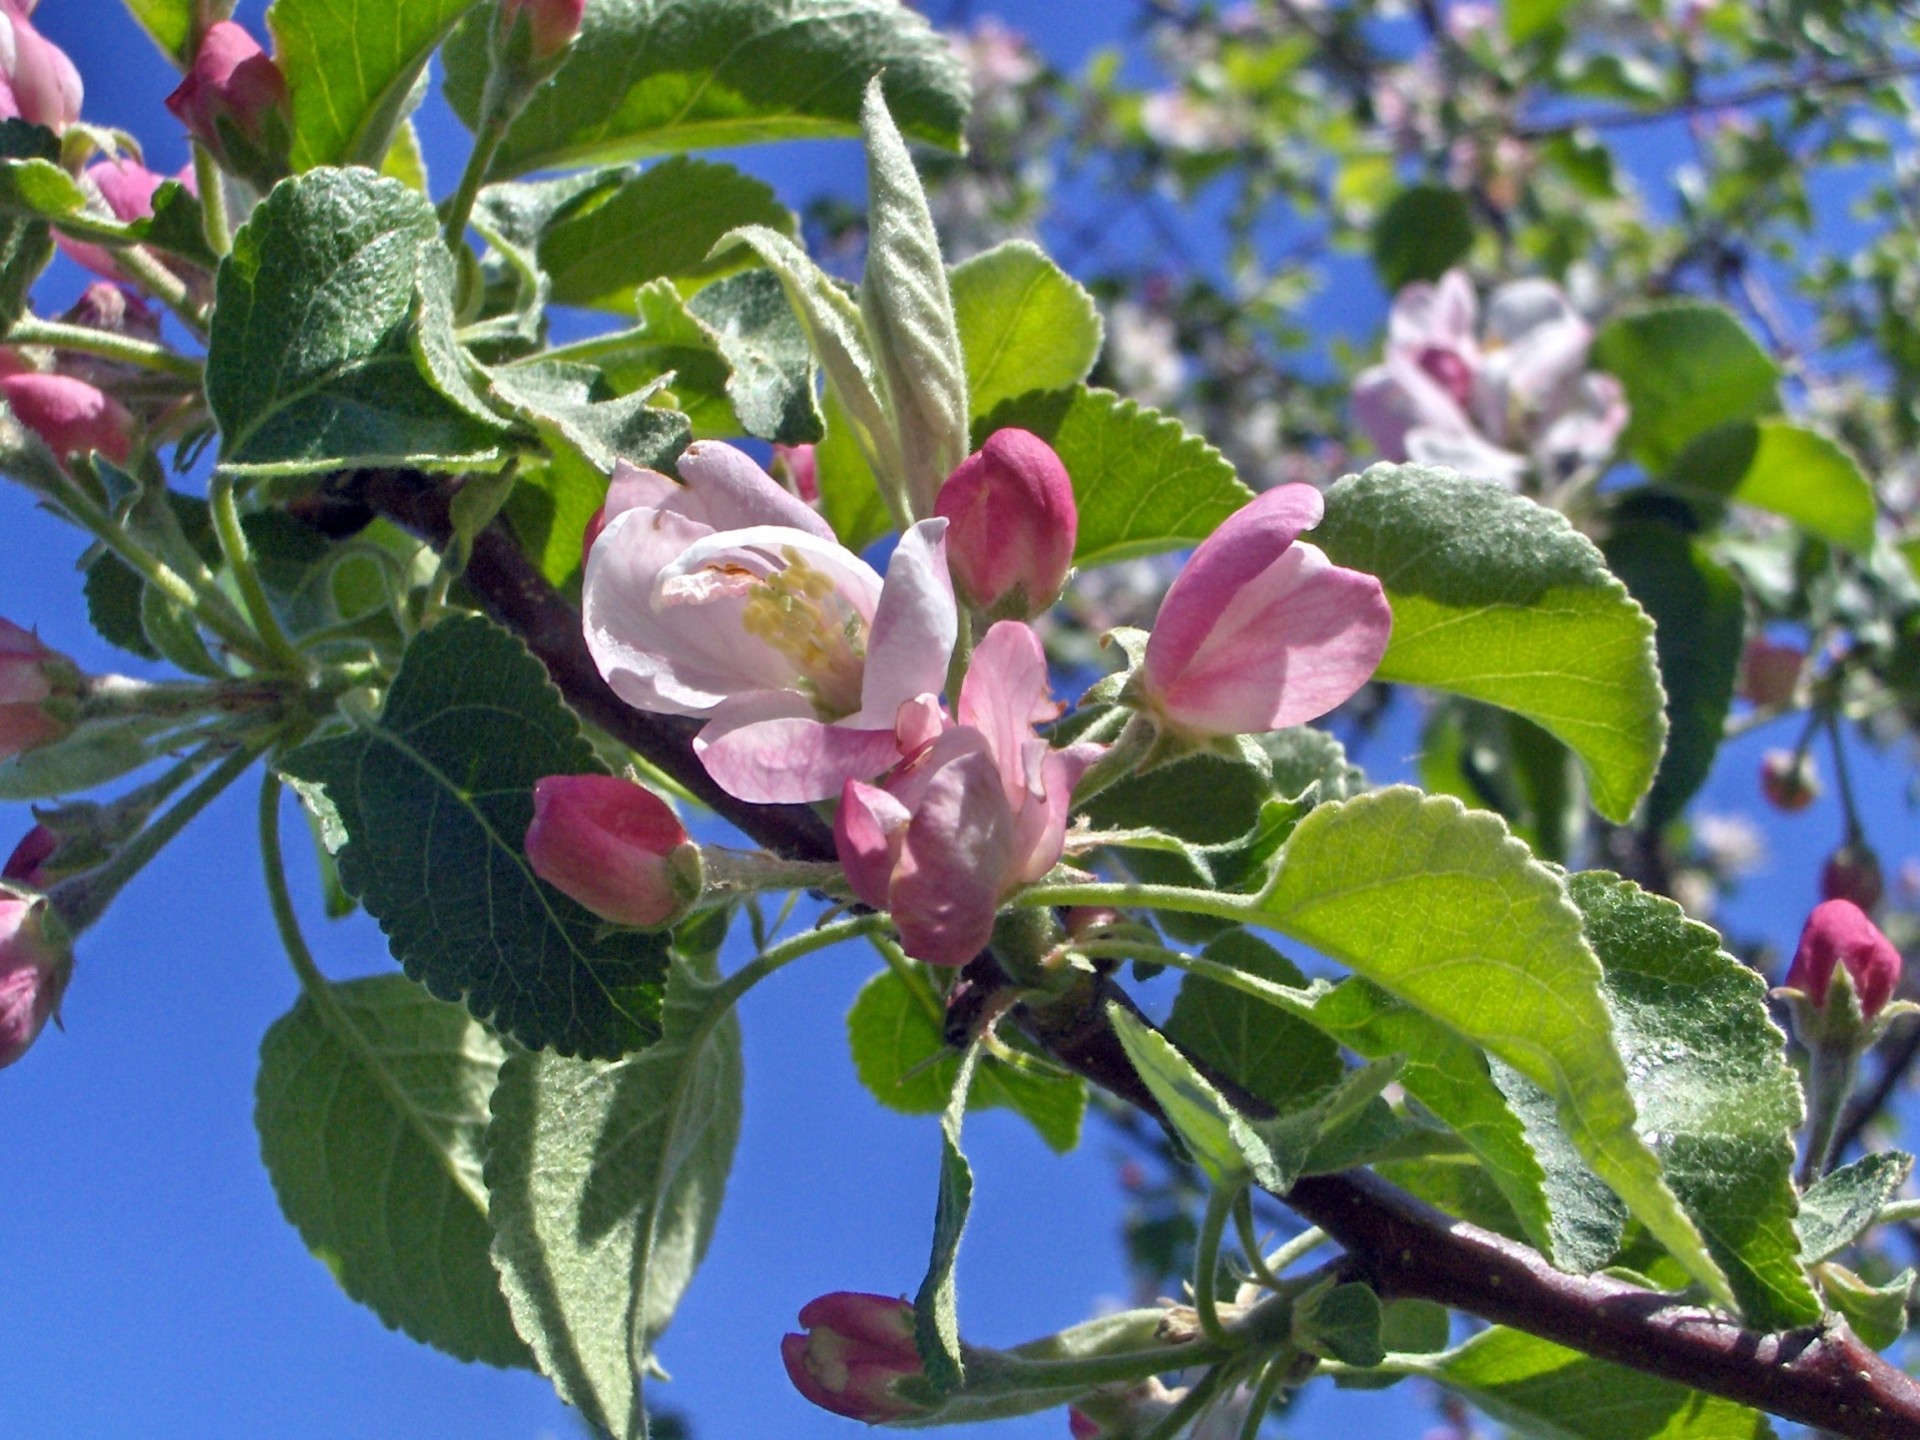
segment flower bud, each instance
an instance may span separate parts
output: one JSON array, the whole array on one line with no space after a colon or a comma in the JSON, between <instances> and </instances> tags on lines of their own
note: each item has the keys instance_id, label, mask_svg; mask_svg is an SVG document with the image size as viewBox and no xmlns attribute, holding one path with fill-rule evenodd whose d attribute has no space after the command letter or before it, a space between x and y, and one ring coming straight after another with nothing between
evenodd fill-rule
<instances>
[{"instance_id":1,"label":"flower bud","mask_svg":"<svg viewBox=\"0 0 1920 1440\"><path fill-rule=\"evenodd\" d=\"M16 418L43 441L59 457L96 451L123 465L131 455L136 424L131 414L117 400L91 384L70 376L29 371L0 376L0 393Z\"/></svg>"},{"instance_id":2,"label":"flower bud","mask_svg":"<svg viewBox=\"0 0 1920 1440\"><path fill-rule=\"evenodd\" d=\"M1823 900L1845 900L1870 913L1884 897L1884 883L1880 864L1872 849L1863 843L1847 842L1838 847L1825 861L1820 876L1820 892Z\"/></svg>"},{"instance_id":3,"label":"flower bud","mask_svg":"<svg viewBox=\"0 0 1920 1440\"><path fill-rule=\"evenodd\" d=\"M85 174L98 190L114 217L123 222L131 222L153 215L153 196L165 178L128 159L113 158L98 161L88 167ZM77 263L99 275L112 279L125 278L115 262L113 247L72 238L56 230L54 238L59 249Z\"/></svg>"},{"instance_id":4,"label":"flower bud","mask_svg":"<svg viewBox=\"0 0 1920 1440\"><path fill-rule=\"evenodd\" d=\"M1862 1017L1870 1021L1888 1002L1900 981L1902 961L1899 951L1857 905L1845 899L1833 899L1817 905L1808 918L1782 986L1800 992L1817 1008L1825 1008L1835 967L1843 965L1856 995Z\"/></svg>"},{"instance_id":5,"label":"flower bud","mask_svg":"<svg viewBox=\"0 0 1920 1440\"><path fill-rule=\"evenodd\" d=\"M808 1333L786 1335L781 1342L782 1358L792 1382L807 1400L832 1412L871 1424L883 1423L915 1413L920 1407L894 1393L894 1381L921 1375L923 1366L916 1348L914 1306L901 1299L851 1292L836 1292L811 1300L799 1313L799 1322Z\"/></svg>"},{"instance_id":6,"label":"flower bud","mask_svg":"<svg viewBox=\"0 0 1920 1440\"><path fill-rule=\"evenodd\" d=\"M41 870L42 864L52 858L59 845L59 839L51 829L43 824L36 824L24 835L0 870L0 879L40 890L47 888L48 877Z\"/></svg>"},{"instance_id":7,"label":"flower bud","mask_svg":"<svg viewBox=\"0 0 1920 1440\"><path fill-rule=\"evenodd\" d=\"M33 1043L49 1018L57 1015L59 1003L73 966L70 952L47 935L45 926L46 902L0 890L0 1069L15 1062Z\"/></svg>"},{"instance_id":8,"label":"flower bud","mask_svg":"<svg viewBox=\"0 0 1920 1440\"><path fill-rule=\"evenodd\" d=\"M956 590L971 608L1001 618L1028 619L1045 611L1059 595L1071 566L1077 532L1077 511L1069 477L1058 457L1045 441L1025 430L1009 428L996 431L981 449L962 462L941 486L933 508L936 515L948 519L947 555Z\"/></svg>"},{"instance_id":9,"label":"flower bud","mask_svg":"<svg viewBox=\"0 0 1920 1440\"><path fill-rule=\"evenodd\" d=\"M550 62L570 47L581 29L586 0L500 0L498 23L502 33L510 33L522 14L526 15L529 28L529 58L536 63Z\"/></svg>"},{"instance_id":10,"label":"flower bud","mask_svg":"<svg viewBox=\"0 0 1920 1440\"><path fill-rule=\"evenodd\" d=\"M166 98L165 105L187 130L224 167L264 190L288 173L290 141L289 98L285 75L242 25L224 19L207 28L184 81Z\"/></svg>"},{"instance_id":11,"label":"flower bud","mask_svg":"<svg viewBox=\"0 0 1920 1440\"><path fill-rule=\"evenodd\" d=\"M1768 802L1781 812L1792 813L1806 809L1819 797L1821 790L1817 771L1811 756L1782 749L1772 749L1763 756L1761 772L1761 787Z\"/></svg>"},{"instance_id":12,"label":"flower bud","mask_svg":"<svg viewBox=\"0 0 1920 1440\"><path fill-rule=\"evenodd\" d=\"M0 618L0 761L62 737L72 729L72 718L60 714L54 703L72 690L79 674L68 659L42 644L34 634Z\"/></svg>"},{"instance_id":13,"label":"flower bud","mask_svg":"<svg viewBox=\"0 0 1920 1440\"><path fill-rule=\"evenodd\" d=\"M817 503L820 495L818 479L816 446L811 443L791 446L774 444L773 449L773 464L770 472L775 479L788 486L803 501L809 504Z\"/></svg>"},{"instance_id":14,"label":"flower bud","mask_svg":"<svg viewBox=\"0 0 1920 1440\"><path fill-rule=\"evenodd\" d=\"M1807 655L1799 646L1771 640L1761 634L1748 641L1742 655L1738 689L1741 697L1754 705L1766 707L1783 706L1791 702Z\"/></svg>"},{"instance_id":15,"label":"flower bud","mask_svg":"<svg viewBox=\"0 0 1920 1440\"><path fill-rule=\"evenodd\" d=\"M16 0L0 0L0 118L19 118L60 132L79 118L83 97L82 79L68 56L35 30L28 18L33 5Z\"/></svg>"},{"instance_id":16,"label":"flower bud","mask_svg":"<svg viewBox=\"0 0 1920 1440\"><path fill-rule=\"evenodd\" d=\"M656 928L679 918L699 895L701 887L699 853L676 816L663 800L638 784L616 777L592 774L546 776L534 785L535 814L525 837L525 852L537 875L609 922L639 928Z\"/></svg>"}]
</instances>

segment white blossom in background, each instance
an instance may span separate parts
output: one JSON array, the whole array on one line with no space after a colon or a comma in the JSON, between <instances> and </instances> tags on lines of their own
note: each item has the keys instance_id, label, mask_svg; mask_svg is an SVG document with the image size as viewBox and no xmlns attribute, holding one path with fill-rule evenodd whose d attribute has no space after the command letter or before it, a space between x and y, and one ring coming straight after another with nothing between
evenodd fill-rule
<instances>
[{"instance_id":1,"label":"white blossom in background","mask_svg":"<svg viewBox=\"0 0 1920 1440\"><path fill-rule=\"evenodd\" d=\"M1106 358L1114 373L1120 392L1152 408L1168 408L1179 393L1185 380L1185 363L1178 349L1176 330L1170 318L1123 298L1109 306L1106 317Z\"/></svg>"}]
</instances>

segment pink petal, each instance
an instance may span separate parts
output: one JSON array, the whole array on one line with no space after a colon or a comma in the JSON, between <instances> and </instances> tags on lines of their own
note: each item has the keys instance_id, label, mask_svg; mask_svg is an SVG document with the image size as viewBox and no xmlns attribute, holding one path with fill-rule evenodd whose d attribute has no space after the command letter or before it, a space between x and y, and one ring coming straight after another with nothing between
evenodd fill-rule
<instances>
[{"instance_id":1,"label":"pink petal","mask_svg":"<svg viewBox=\"0 0 1920 1440\"><path fill-rule=\"evenodd\" d=\"M699 500L700 516L718 530L742 529L755 526L776 525L802 530L822 540L833 541L833 531L818 514L766 474L753 459L735 447L716 441L695 441L682 453L675 465Z\"/></svg>"},{"instance_id":2,"label":"pink petal","mask_svg":"<svg viewBox=\"0 0 1920 1440\"><path fill-rule=\"evenodd\" d=\"M964 966L987 944L1012 861L1013 823L993 760L982 748L942 766L915 808L890 891L890 907L907 953L931 965Z\"/></svg>"},{"instance_id":3,"label":"pink petal","mask_svg":"<svg viewBox=\"0 0 1920 1440\"><path fill-rule=\"evenodd\" d=\"M860 713L862 724L892 726L900 706L922 694L942 692L958 629L958 614L943 548L947 521L936 518L918 522L904 533L888 564L886 577L872 616L862 688Z\"/></svg>"},{"instance_id":4,"label":"pink petal","mask_svg":"<svg viewBox=\"0 0 1920 1440\"><path fill-rule=\"evenodd\" d=\"M1037 753L1046 750L1045 742L1034 735L1033 725L1055 719L1062 708L1051 700L1046 659L1039 637L1025 623L1004 620L992 626L976 648L961 690L958 708L959 723L980 730L997 761L1010 802L1019 809L1027 793L1039 787Z\"/></svg>"},{"instance_id":5,"label":"pink petal","mask_svg":"<svg viewBox=\"0 0 1920 1440\"><path fill-rule=\"evenodd\" d=\"M849 779L868 779L890 768L900 757L893 729L861 729L818 721L805 698L792 691L766 691L743 694L718 706L694 743L694 751L716 783L730 794L749 803L804 803L834 798Z\"/></svg>"},{"instance_id":6,"label":"pink petal","mask_svg":"<svg viewBox=\"0 0 1920 1440\"><path fill-rule=\"evenodd\" d=\"M892 873L911 818L907 808L886 791L855 779L845 782L833 825L837 855L857 898L876 909L887 909Z\"/></svg>"}]
</instances>

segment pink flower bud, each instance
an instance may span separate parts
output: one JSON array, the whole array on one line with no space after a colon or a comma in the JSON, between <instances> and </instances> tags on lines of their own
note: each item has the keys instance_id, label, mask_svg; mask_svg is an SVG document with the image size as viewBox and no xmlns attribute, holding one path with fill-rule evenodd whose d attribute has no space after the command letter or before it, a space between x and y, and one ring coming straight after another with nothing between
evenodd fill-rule
<instances>
[{"instance_id":1,"label":"pink flower bud","mask_svg":"<svg viewBox=\"0 0 1920 1440\"><path fill-rule=\"evenodd\" d=\"M1069 1407L1068 1415L1070 1436L1075 1440L1100 1440L1104 1433L1101 1426L1076 1407Z\"/></svg>"},{"instance_id":2,"label":"pink flower bud","mask_svg":"<svg viewBox=\"0 0 1920 1440\"><path fill-rule=\"evenodd\" d=\"M536 874L606 920L639 928L655 928L680 916L698 893L698 853L672 810L654 793L623 778L589 774L548 776L535 783L535 815L525 837L525 851Z\"/></svg>"},{"instance_id":3,"label":"pink flower bud","mask_svg":"<svg viewBox=\"0 0 1920 1440\"><path fill-rule=\"evenodd\" d=\"M1170 729L1201 735L1260 733L1306 722L1337 707L1364 685L1382 660L1391 629L1391 610L1377 578L1333 564L1319 548L1296 539L1319 522L1325 505L1319 492L1304 484L1288 484L1266 491L1233 515L1200 545L1169 588L1148 643L1139 676L1145 703Z\"/></svg>"},{"instance_id":4,"label":"pink flower bud","mask_svg":"<svg viewBox=\"0 0 1920 1440\"><path fill-rule=\"evenodd\" d=\"M1878 906L1884 895L1884 884L1881 867L1871 847L1850 842L1842 844L1824 862L1820 877L1820 892L1823 900L1846 900L1869 912Z\"/></svg>"},{"instance_id":5,"label":"pink flower bud","mask_svg":"<svg viewBox=\"0 0 1920 1440\"><path fill-rule=\"evenodd\" d=\"M33 6L16 0L0 0L0 118L19 118L60 132L80 117L84 84L68 56L35 30L27 18Z\"/></svg>"},{"instance_id":6,"label":"pink flower bud","mask_svg":"<svg viewBox=\"0 0 1920 1440\"><path fill-rule=\"evenodd\" d=\"M1774 749L1766 752L1762 759L1761 784L1764 796L1776 809L1789 814L1804 810L1816 800L1821 792L1818 774L1811 757L1804 754L1796 756L1793 752L1783 749Z\"/></svg>"},{"instance_id":7,"label":"pink flower bud","mask_svg":"<svg viewBox=\"0 0 1920 1440\"><path fill-rule=\"evenodd\" d=\"M224 19L209 27L181 84L164 101L168 109L223 166L264 189L286 172L289 140L288 91L284 74L244 27Z\"/></svg>"},{"instance_id":8,"label":"pink flower bud","mask_svg":"<svg viewBox=\"0 0 1920 1440\"><path fill-rule=\"evenodd\" d=\"M979 450L962 462L943 483L935 502L935 514L949 520L948 561L956 589L972 608L1006 618L1028 619L1045 611L1059 595L1071 565L1077 531L1077 510L1068 473L1048 443L1025 430L1010 428L996 431Z\"/></svg>"},{"instance_id":9,"label":"pink flower bud","mask_svg":"<svg viewBox=\"0 0 1920 1440\"><path fill-rule=\"evenodd\" d=\"M51 703L68 690L77 673L69 660L42 644L34 634L0 618L0 761L62 737L72 728L72 721L56 713Z\"/></svg>"},{"instance_id":10,"label":"pink flower bud","mask_svg":"<svg viewBox=\"0 0 1920 1440\"><path fill-rule=\"evenodd\" d=\"M1871 1019L1886 1005L1899 983L1902 966L1901 954L1860 908L1846 899L1832 899L1815 906L1805 925L1783 985L1806 995L1815 1007L1824 1007L1836 964L1845 966L1864 1018Z\"/></svg>"},{"instance_id":11,"label":"pink flower bud","mask_svg":"<svg viewBox=\"0 0 1920 1440\"><path fill-rule=\"evenodd\" d=\"M1791 702L1806 655L1800 647L1771 640L1762 635L1748 641L1743 653L1738 687L1741 697L1758 706L1781 706Z\"/></svg>"},{"instance_id":12,"label":"pink flower bud","mask_svg":"<svg viewBox=\"0 0 1920 1440\"><path fill-rule=\"evenodd\" d=\"M528 16L531 58L537 62L551 60L566 50L578 35L582 23L586 0L501 0L498 22L503 32L509 32L522 13Z\"/></svg>"},{"instance_id":13,"label":"pink flower bud","mask_svg":"<svg viewBox=\"0 0 1920 1440\"><path fill-rule=\"evenodd\" d=\"M42 874L41 865L51 858L59 846L59 838L45 824L36 824L23 837L0 870L0 880L9 881L35 889L45 889L48 877Z\"/></svg>"},{"instance_id":14,"label":"pink flower bud","mask_svg":"<svg viewBox=\"0 0 1920 1440\"><path fill-rule=\"evenodd\" d=\"M117 400L87 382L65 375L25 372L0 377L0 393L16 418L60 456L97 451L118 464L126 463L133 449L134 418Z\"/></svg>"},{"instance_id":15,"label":"pink flower bud","mask_svg":"<svg viewBox=\"0 0 1920 1440\"><path fill-rule=\"evenodd\" d=\"M46 902L0 891L0 1069L19 1059L38 1037L48 1018L55 1016L71 969L71 954L47 936L44 926Z\"/></svg>"},{"instance_id":16,"label":"pink flower bud","mask_svg":"<svg viewBox=\"0 0 1920 1440\"><path fill-rule=\"evenodd\" d=\"M816 447L811 444L791 446L775 444L773 448L773 476L789 484L798 497L809 504L818 503L820 493L818 481Z\"/></svg>"},{"instance_id":17,"label":"pink flower bud","mask_svg":"<svg viewBox=\"0 0 1920 1440\"><path fill-rule=\"evenodd\" d=\"M807 1400L837 1414L876 1425L915 1413L920 1407L894 1393L894 1381L922 1374L922 1364L916 1347L913 1305L901 1299L851 1292L837 1292L813 1299L800 1311L799 1322L808 1333L786 1335L781 1342L782 1358L792 1382Z\"/></svg>"},{"instance_id":18,"label":"pink flower bud","mask_svg":"<svg viewBox=\"0 0 1920 1440\"><path fill-rule=\"evenodd\" d=\"M167 177L148 170L131 159L113 158L95 162L87 168L86 175L95 185L115 218L126 223L150 217L154 212L154 196ZM115 280L127 278L116 264L112 247L74 239L56 230L55 243L71 259L97 274ZM176 177L193 190L195 183L189 167Z\"/></svg>"}]
</instances>

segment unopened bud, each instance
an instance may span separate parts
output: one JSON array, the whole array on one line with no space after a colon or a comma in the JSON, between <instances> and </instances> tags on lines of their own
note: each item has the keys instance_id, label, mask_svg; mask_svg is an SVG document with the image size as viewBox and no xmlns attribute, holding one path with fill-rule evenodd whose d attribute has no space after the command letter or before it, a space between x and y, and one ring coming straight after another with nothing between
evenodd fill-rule
<instances>
[{"instance_id":1,"label":"unopened bud","mask_svg":"<svg viewBox=\"0 0 1920 1440\"><path fill-rule=\"evenodd\" d=\"M72 376L25 371L0 377L0 395L21 424L36 434L59 457L96 451L123 465L131 455L136 424L131 414L117 400L93 385Z\"/></svg>"},{"instance_id":2,"label":"unopened bud","mask_svg":"<svg viewBox=\"0 0 1920 1440\"><path fill-rule=\"evenodd\" d=\"M1782 706L1791 702L1807 654L1798 646L1771 640L1764 636L1757 636L1747 642L1742 657L1738 686L1741 697L1758 706L1769 707Z\"/></svg>"},{"instance_id":3,"label":"unopened bud","mask_svg":"<svg viewBox=\"0 0 1920 1440\"><path fill-rule=\"evenodd\" d=\"M24 835L0 870L0 879L38 890L46 890L49 877L42 870L43 864L52 858L59 845L59 839L50 828L43 824L36 824Z\"/></svg>"},{"instance_id":4,"label":"unopened bud","mask_svg":"<svg viewBox=\"0 0 1920 1440\"><path fill-rule=\"evenodd\" d=\"M535 814L525 837L525 851L536 875L609 922L639 928L658 928L682 916L700 894L702 883L699 851L667 803L643 787L625 779L601 775L561 775L542 778L534 787Z\"/></svg>"},{"instance_id":5,"label":"unopened bud","mask_svg":"<svg viewBox=\"0 0 1920 1440\"><path fill-rule=\"evenodd\" d=\"M0 618L0 761L63 737L72 729L73 721L60 702L76 689L79 673L68 659L41 643L34 634Z\"/></svg>"},{"instance_id":6,"label":"unopened bud","mask_svg":"<svg viewBox=\"0 0 1920 1440\"><path fill-rule=\"evenodd\" d=\"M17 0L0 0L0 117L16 117L60 132L79 118L84 94L81 77L68 56L33 27L28 18L34 4Z\"/></svg>"},{"instance_id":7,"label":"unopened bud","mask_svg":"<svg viewBox=\"0 0 1920 1440\"><path fill-rule=\"evenodd\" d=\"M1051 447L1039 437L1019 428L997 430L980 449L961 463L944 482L935 500L934 513L948 520L947 557L956 590L970 607L998 618L1029 619L1047 610L1058 596L1070 570L1077 534L1077 508L1067 471Z\"/></svg>"},{"instance_id":8,"label":"unopened bud","mask_svg":"<svg viewBox=\"0 0 1920 1440\"><path fill-rule=\"evenodd\" d=\"M1863 843L1846 842L1832 852L1823 865L1820 877L1820 893L1824 900L1846 899L1868 913L1879 905L1884 895L1884 883L1880 864L1873 850Z\"/></svg>"},{"instance_id":9,"label":"unopened bud","mask_svg":"<svg viewBox=\"0 0 1920 1440\"><path fill-rule=\"evenodd\" d=\"M802 500L810 504L817 503L820 495L818 479L816 447L811 443L792 446L776 444L772 448L773 453L771 473L775 479L785 484Z\"/></svg>"},{"instance_id":10,"label":"unopened bud","mask_svg":"<svg viewBox=\"0 0 1920 1440\"><path fill-rule=\"evenodd\" d=\"M264 190L288 173L291 132L288 88L284 74L242 25L224 19L207 28L185 79L164 101L168 109L223 167Z\"/></svg>"},{"instance_id":11,"label":"unopened bud","mask_svg":"<svg viewBox=\"0 0 1920 1440\"><path fill-rule=\"evenodd\" d=\"M55 1017L72 967L71 952L47 934L47 902L0 890L0 1069L18 1060L35 1041L49 1018Z\"/></svg>"},{"instance_id":12,"label":"unopened bud","mask_svg":"<svg viewBox=\"0 0 1920 1440\"><path fill-rule=\"evenodd\" d=\"M1818 798L1821 792L1818 774L1811 756L1775 748L1763 755L1761 771L1761 787L1766 799L1777 809L1787 813L1804 810Z\"/></svg>"},{"instance_id":13,"label":"unopened bud","mask_svg":"<svg viewBox=\"0 0 1920 1440\"><path fill-rule=\"evenodd\" d=\"M922 1375L922 1364L915 1342L914 1307L903 1299L852 1292L835 1292L812 1300L800 1311L799 1322L807 1332L786 1335L781 1342L782 1358L792 1383L806 1399L828 1411L871 1424L883 1423L915 1413L921 1407L895 1393L895 1381Z\"/></svg>"},{"instance_id":14,"label":"unopened bud","mask_svg":"<svg viewBox=\"0 0 1920 1440\"><path fill-rule=\"evenodd\" d=\"M585 0L501 0L498 23L502 31L510 34L516 22L525 14L529 30L529 58L536 63L550 62L570 47L580 31L585 9Z\"/></svg>"},{"instance_id":15,"label":"unopened bud","mask_svg":"<svg viewBox=\"0 0 1920 1440\"><path fill-rule=\"evenodd\" d=\"M1835 970L1844 968L1864 1019L1870 1020L1883 1009L1899 984L1903 962L1899 952L1858 905L1846 899L1832 899L1815 906L1806 923L1782 987L1801 993L1815 1008L1826 1008Z\"/></svg>"}]
</instances>

